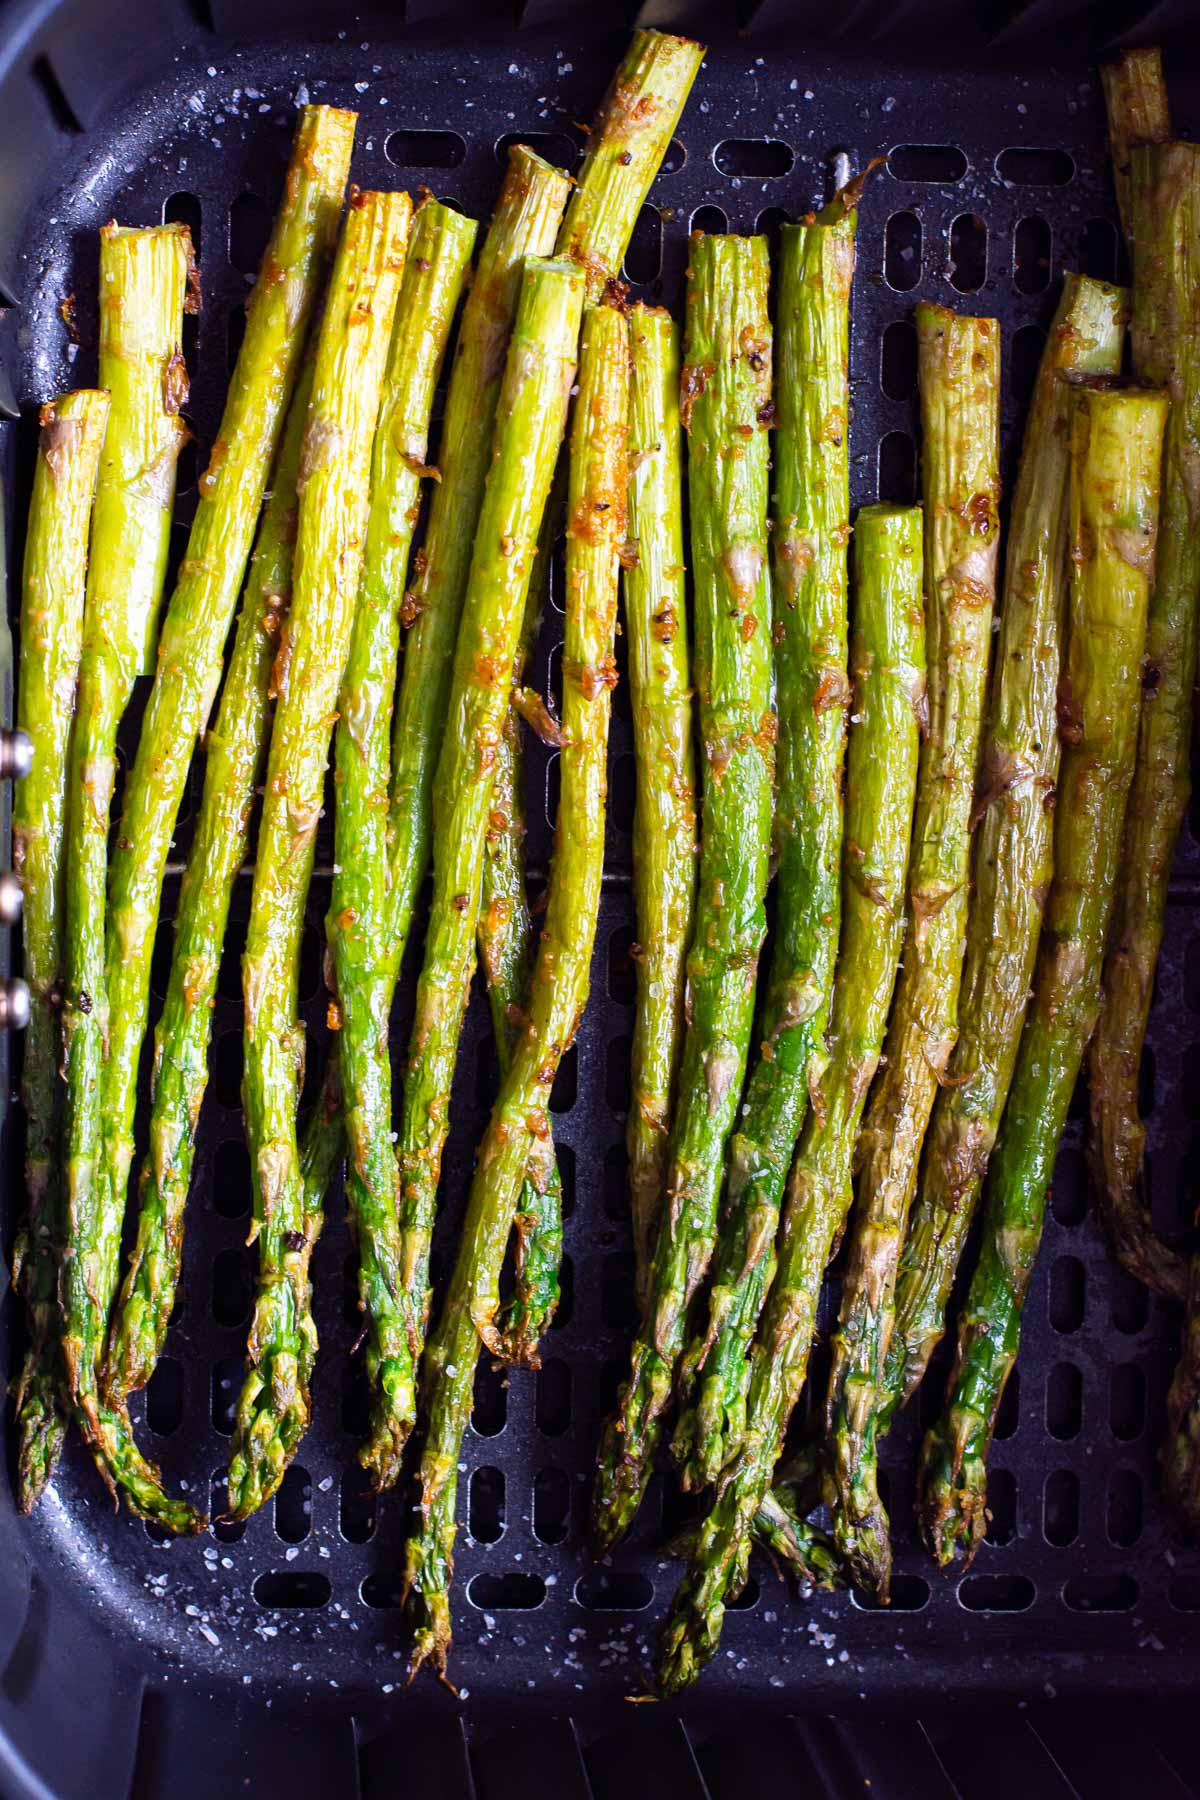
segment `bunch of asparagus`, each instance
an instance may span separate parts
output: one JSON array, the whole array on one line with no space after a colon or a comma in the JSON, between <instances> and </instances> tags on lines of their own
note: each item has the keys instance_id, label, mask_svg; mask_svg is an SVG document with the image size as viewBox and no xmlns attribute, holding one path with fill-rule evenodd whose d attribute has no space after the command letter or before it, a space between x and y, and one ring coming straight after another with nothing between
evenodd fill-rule
<instances>
[{"instance_id":1,"label":"bunch of asparagus","mask_svg":"<svg viewBox=\"0 0 1200 1800\"><path fill-rule=\"evenodd\" d=\"M743 314L739 265L723 270L708 240L693 241L683 395L689 434L698 690L705 755L698 891L688 967L688 1016L668 1167L629 1380L602 1437L591 1523L601 1553L623 1536L642 1495L666 1407L679 1405L673 1448L683 1486L708 1492L705 1511L682 1545L689 1565L663 1631L660 1683L670 1693L690 1682L718 1644L724 1607L741 1589L755 1535L815 1585L845 1579L886 1602L892 1549L876 1478L877 1443L928 1367L979 1198L985 1197L981 1250L962 1315L944 1413L925 1439L920 1472L921 1531L938 1560L973 1554L985 1527L987 1450L1018 1335L1052 1164L1073 1086L1100 1012L1100 970L1120 881L1146 887L1132 844L1171 823L1150 789L1121 842L1136 767L1164 760L1144 746L1162 677L1141 697L1148 599L1153 587L1169 370L1141 368L1155 387L1119 386L1127 296L1103 283L1068 275L1037 381L1014 504L1000 615L993 626L998 544L999 325L923 304L916 310L924 449L922 511L907 515L865 509L858 520L853 717L841 839L846 590L845 365L855 194L783 238L774 397L753 413L774 428L773 644L780 752L773 807L779 915L775 962L762 1000L762 1051L731 1140L724 1080L740 1087L749 1022L722 993L720 949L753 979L759 846L752 802L730 784L730 740L745 753L757 739L708 671L732 672L743 709L755 699L739 579L766 564L766 513L751 482L755 436L737 411L739 355L770 349ZM823 1277L847 1220L849 1244L821 1434L780 1465L804 1379ZM862 700L884 654L906 671L913 768L892 717L888 752L863 740L880 727L881 703ZM1158 239L1155 267L1177 310L1190 286ZM721 854L730 805L747 837L733 877ZM694 1338L684 1346L683 1320L707 1277ZM909 639L887 603L907 591ZM807 1518L823 1502L833 1535ZM1169 518L1170 434L1162 487ZM865 922L863 897L887 916Z\"/></svg>"},{"instance_id":2,"label":"bunch of asparagus","mask_svg":"<svg viewBox=\"0 0 1200 1800\"><path fill-rule=\"evenodd\" d=\"M133 1442L127 1400L153 1374L174 1304L219 960L261 770L265 776L244 967L246 1127L253 1178L259 1280L229 1468L229 1514L244 1518L275 1491L307 1425L315 1343L308 1272L326 1190L343 1156L358 1259L372 1421L359 1455L378 1488L392 1486L417 1415L418 1373L429 1306L428 1252L461 1018L480 943L506 1076L496 1124L503 1174L487 1145L441 1332L470 1338L442 1373L435 1337L424 1378L431 1457L461 1436L478 1347L530 1364L557 1297L561 1205L544 1101L583 1012L603 857L604 774L618 570L637 562L625 539L631 336L618 277L635 221L666 151L704 52L689 40L639 30L603 102L577 183L517 145L472 279L476 223L434 199L354 191L337 234L356 121L331 107L306 108L175 593L157 623L186 387L180 342L183 307L199 303L190 245L183 228L101 234L101 387L46 408L30 525L23 601L21 722L34 739L37 770L17 808L17 861L29 893L27 963L37 1009L25 1071L29 1203L15 1258L31 1336L17 1392L22 1505L31 1506L52 1473L68 1417L79 1421L107 1481L138 1510L176 1532L201 1529L201 1516L167 1494ZM180 897L166 1003L156 1035L149 1146L141 1172L134 1250L118 1293L118 1263L150 962L171 833L197 739L206 749L203 798ZM334 1052L303 1134L296 1118L305 1054L297 1001L298 951L331 748L336 790L335 877L327 924ZM545 927L535 963L520 840L519 718L562 744L563 805ZM685 819L691 787L677 486L668 455L657 502L647 486L647 574L668 570L677 607L670 678L647 663L646 686L669 692ZM569 548L568 697L561 726L523 680L564 504ZM432 857L434 896L395 1151L387 1022L417 893ZM116 734L139 672L154 681L109 868L108 839ZM436 468L428 445L433 393L466 288ZM669 360L648 378L647 427L669 403ZM517 1275L511 1303L499 1301L500 1264L515 1235ZM222 652L253 545L254 555L222 687ZM681 836L664 870L679 890L692 848ZM423 545L411 553L424 482L434 491ZM556 486L577 362L581 390ZM451 1484L439 1529L454 1535Z\"/></svg>"},{"instance_id":3,"label":"bunch of asparagus","mask_svg":"<svg viewBox=\"0 0 1200 1800\"><path fill-rule=\"evenodd\" d=\"M704 54L688 40L639 30L601 108L577 182L517 145L474 267L477 223L431 198L349 190L354 115L307 107L175 591L160 608L186 386L180 324L199 293L184 229L102 232L100 384L44 408L27 542L18 718L36 749L14 816L33 1014L23 1073L28 1208L14 1258L30 1336L16 1391L20 1504L34 1505L74 1419L109 1485L160 1526L195 1532L205 1520L165 1489L134 1441L127 1403L155 1369L175 1300L220 954L260 777L264 783L245 956L245 1103L259 1276L228 1477L228 1513L244 1519L276 1491L308 1425L316 1344L309 1271L328 1187L345 1159L371 1414L359 1457L377 1489L393 1488L418 1425L420 1506L404 1554L415 1667L448 1668L458 1466L479 1354L532 1368L557 1300L562 1224L548 1095L585 1010L603 867L606 758L618 599L624 597L637 758L637 1007L628 1144L640 1325L598 1457L590 1524L600 1552L628 1531L668 1424L681 1485L705 1496L662 1642L661 1687L683 1688L713 1654L756 1538L809 1581L889 1597L891 1538L877 1483L878 1443L928 1367L975 1214L983 1220L944 1408L920 1454L920 1528L935 1558L971 1557L985 1529L987 1452L1018 1337L1057 1140L1090 1042L1093 1171L1121 1257L1191 1311L1172 1403L1168 1485L1184 1517L1200 1518L1200 1274L1154 1235L1141 1192L1136 1086L1172 849L1185 803L1196 634L1200 156L1172 141L1157 57L1133 53L1106 80L1122 214L1133 251L1133 388L1119 385L1127 296L1069 274L1037 379L1014 501L997 617L999 325L919 305L922 506L864 506L850 530L848 341L860 178L781 238L774 326L766 239L693 234L683 346L669 314L624 300L621 261ZM488 986L501 1078L434 1328L430 1256L463 1011L478 963ZM153 945L171 834L197 741L205 745L203 800L179 900L129 1268L118 1274ZM299 949L329 764L335 780L335 874L326 924L332 1053L303 1129ZM522 726L560 749L562 780L553 858L536 945L522 850ZM843 1233L849 1244L821 1429L789 1457L823 1282ZM526 682L558 536L567 540L563 716ZM401 1095L392 1094L388 1021L420 886L431 873L431 903ZM110 859L117 732L139 673L155 675ZM779 915L770 970L756 993L772 871ZM445 422L431 447L433 392L449 356ZM692 587L684 570L685 439Z\"/></svg>"}]
</instances>

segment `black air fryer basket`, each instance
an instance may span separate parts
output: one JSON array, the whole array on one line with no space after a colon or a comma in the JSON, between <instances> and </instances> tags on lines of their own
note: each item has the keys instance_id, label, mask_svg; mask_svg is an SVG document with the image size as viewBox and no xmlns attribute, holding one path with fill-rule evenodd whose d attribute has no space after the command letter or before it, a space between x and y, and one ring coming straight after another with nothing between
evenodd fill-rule
<instances>
[{"instance_id":1,"label":"black air fryer basket","mask_svg":"<svg viewBox=\"0 0 1200 1800\"><path fill-rule=\"evenodd\" d=\"M1059 1157L1049 1219L992 1460L989 1538L969 1574L934 1572L908 1526L920 1402L901 1418L883 1454L899 1542L893 1607L869 1611L844 1594L801 1603L760 1564L701 1683L677 1706L630 1706L677 1572L661 1549L680 1508L656 1483L631 1543L602 1569L589 1561L582 1526L599 1425L614 1393L633 1318L623 1144L632 1021L632 734L624 686L614 716L607 874L588 1014L553 1096L567 1213L564 1294L540 1374L480 1375L461 1482L453 1695L424 1677L406 1692L407 1639L396 1601L406 1499L371 1500L353 1458L362 1415L345 1205L336 1193L313 1266L320 1344L313 1426L275 1502L247 1524L172 1543L112 1506L78 1443L31 1521L17 1518L7 1466L0 1480L0 1794L11 1800L341 1799L532 1800L869 1795L871 1800L1200 1794L1190 1697L1200 1676L1200 1554L1171 1540L1156 1465L1180 1318L1115 1269L1088 1204L1077 1104ZM97 226L186 219L200 252L206 305L187 345L200 456L215 430L248 290L280 188L297 104L310 97L359 111L354 177L363 186L426 186L486 218L512 137L568 166L634 22L693 32L712 47L626 260L634 292L679 306L689 228L773 231L826 197L839 152L854 166L887 152L861 207L851 363L853 503L914 498L916 473L914 300L931 296L1002 321L1006 477L1063 267L1111 278L1123 272L1095 60L1116 42L1163 41L1179 128L1200 130L1193 0L1092 9L1078 0L733 0L715 4L510 0L507 9L438 0L360 14L323 0L0 0L0 454L11 573L18 569L37 403L94 377ZM184 1290L162 1363L134 1418L168 1481L204 1503L221 1488L250 1298L249 1173L240 1120L240 951L250 887L241 879L226 949L186 1248ZM1155 1218L1178 1240L1200 1200L1200 808L1181 842L1143 1081ZM442 1255L452 1240L496 1078L486 1007L474 996L463 1039L443 1186ZM314 882L301 976L315 1071L327 1046L319 967L328 874ZM531 869L544 877L556 783L550 755L535 749L528 762ZM194 772L178 830L153 987L162 996L177 878L199 789ZM5 1252L20 1200L17 1118L8 1111L2 1168ZM536 672L551 681L562 616L559 577ZM0 1299L0 1382L19 1343L18 1307ZM195 500L195 459L181 466L176 556ZM411 955L393 1040L406 1041ZM73 293L78 342L59 311Z\"/></svg>"}]
</instances>

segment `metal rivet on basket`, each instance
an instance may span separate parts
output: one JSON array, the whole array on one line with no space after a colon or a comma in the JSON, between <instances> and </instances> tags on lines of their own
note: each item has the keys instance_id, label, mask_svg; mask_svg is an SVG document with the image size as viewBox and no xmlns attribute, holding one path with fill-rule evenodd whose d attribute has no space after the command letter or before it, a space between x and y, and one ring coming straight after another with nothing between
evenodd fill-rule
<instances>
[{"instance_id":1,"label":"metal rivet on basket","mask_svg":"<svg viewBox=\"0 0 1200 1800\"><path fill-rule=\"evenodd\" d=\"M23 1031L29 1024L31 1003L29 989L25 982L19 979L11 979L0 984L0 1031L11 1030Z\"/></svg>"},{"instance_id":2,"label":"metal rivet on basket","mask_svg":"<svg viewBox=\"0 0 1200 1800\"><path fill-rule=\"evenodd\" d=\"M19 779L28 774L33 763L33 746L28 734L19 730L0 730L0 779Z\"/></svg>"},{"instance_id":3,"label":"metal rivet on basket","mask_svg":"<svg viewBox=\"0 0 1200 1800\"><path fill-rule=\"evenodd\" d=\"M10 871L0 874L0 925L11 926L17 922L21 915L23 900L23 891L20 881L15 874Z\"/></svg>"}]
</instances>

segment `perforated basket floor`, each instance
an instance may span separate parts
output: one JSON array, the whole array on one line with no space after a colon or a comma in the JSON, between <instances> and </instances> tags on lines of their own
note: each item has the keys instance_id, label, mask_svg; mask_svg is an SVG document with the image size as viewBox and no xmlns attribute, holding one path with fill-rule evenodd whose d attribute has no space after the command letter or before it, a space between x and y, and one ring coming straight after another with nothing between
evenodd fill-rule
<instances>
[{"instance_id":1,"label":"perforated basket floor","mask_svg":"<svg viewBox=\"0 0 1200 1800\"><path fill-rule=\"evenodd\" d=\"M1200 1557L1171 1544L1159 1502L1155 1460L1179 1319L1114 1271L1088 1206L1077 1106L1059 1158L1052 1207L992 1462L990 1539L967 1578L934 1573L907 1525L921 1405L901 1420L884 1453L899 1546L893 1609L869 1612L846 1595L802 1605L762 1566L728 1620L720 1654L682 1710L696 1743L746 1707L776 1719L737 1752L693 1752L658 1714L655 1776L697 1793L756 1793L755 1769L790 1768L820 1792L858 1791L873 1769L876 1793L956 1792L954 1747L936 1764L914 1727L874 1754L871 1735L798 1736L784 1720L802 1707L854 1715L902 1701L920 1712L997 1696L1042 1703L1036 1754L1016 1726L960 1791L985 1795L997 1770L1026 1770L1026 1792L1132 1792L1064 1773L1088 1748L1049 1702L1090 1693L1160 1697L1192 1688L1200 1663ZM77 1446L32 1523L18 1525L0 1498L6 1604L0 1603L0 1727L36 1749L50 1792L102 1795L200 1792L199 1768L269 1776L262 1793L329 1794L353 1766L366 1794L392 1793L393 1745L417 1793L513 1793L521 1760L442 1735L426 1762L422 1734L457 1705L430 1681L403 1695L407 1640L396 1604L405 1501L367 1496L353 1460L363 1394L348 1352L354 1334L352 1258L339 1192L312 1265L321 1346L312 1429L275 1503L247 1525L172 1544L112 1507ZM916 477L914 300L932 296L1003 321L1005 468L1011 473L1024 405L1063 267L1112 278L1120 269L1098 89L1084 57L1055 68L1051 41L954 44L937 29L864 50L851 35L833 48L789 28L780 5L743 38L719 28L676 144L639 224L626 270L637 291L679 306L688 228L770 230L824 197L835 151L856 166L889 151L861 206L851 371L853 501L912 499ZM366 186L423 184L486 217L514 134L568 166L625 34L570 21L524 32L351 26L321 40L233 44L244 22L226 5L174 17L155 75L118 106L93 104L77 23L95 8L60 9L50 50L31 39L8 82L53 154L24 185L40 197L0 238L0 362L25 423L6 432L20 512L36 402L94 374L95 227L186 218L200 250L206 305L188 347L200 459L215 428L249 285L274 205L297 103L310 96L360 110L354 177ZM533 1761L546 1793L626 1790L652 1732L643 1712L610 1705L643 1685L647 1649L676 1578L660 1547L679 1505L655 1484L631 1544L603 1569L589 1562L581 1529L599 1424L614 1392L632 1319L623 1143L632 1014L630 863L633 746L624 687L613 724L608 873L586 1022L554 1092L566 1211L564 1296L539 1375L481 1376L462 1469L454 1669L465 1719L495 1727L527 1703L585 1723L545 1729ZM242 878L222 970L208 1096L187 1230L185 1287L163 1362L136 1417L169 1482L218 1507L252 1285L248 1168L240 1121L240 933L250 890ZM1145 1071L1154 1213L1168 1232L1184 1231L1200 1197L1200 814L1181 845ZM463 1035L438 1241L451 1242L496 1077L485 1008L476 994ZM318 876L310 903L301 988L311 1029L310 1088L325 1054L320 950L327 881ZM528 764L531 866L544 873L555 788L553 760L534 746ZM212 1719L207 1765L184 1753L182 1717ZM1181 122L1200 125L1195 89L1178 63L1170 73ZM537 669L549 681L562 619L556 589ZM182 469L177 554L195 498L195 454ZM154 991L163 992L175 881L165 897ZM66 292L76 295L78 348L58 315ZM69 1700L79 1738L48 1743ZM406 1043L412 951L393 1040ZM195 774L176 842L183 857L198 785ZM291 1751L277 1713L306 1721ZM0 121L11 165L22 147ZM177 1709L213 1697L212 1713Z\"/></svg>"}]
</instances>

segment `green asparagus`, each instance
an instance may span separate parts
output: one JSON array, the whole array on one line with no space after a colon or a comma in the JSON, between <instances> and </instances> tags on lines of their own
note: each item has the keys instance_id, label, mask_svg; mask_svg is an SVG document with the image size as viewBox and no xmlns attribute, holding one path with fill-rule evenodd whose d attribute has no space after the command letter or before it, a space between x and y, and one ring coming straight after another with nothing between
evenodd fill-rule
<instances>
[{"instance_id":1,"label":"green asparagus","mask_svg":"<svg viewBox=\"0 0 1200 1800\"><path fill-rule=\"evenodd\" d=\"M1135 144L1164 143L1171 138L1171 119L1159 48L1149 46L1129 49L1101 67L1112 157L1114 182L1123 231L1131 246L1136 235L1135 204L1131 166L1131 150Z\"/></svg>"},{"instance_id":2,"label":"green asparagus","mask_svg":"<svg viewBox=\"0 0 1200 1800\"><path fill-rule=\"evenodd\" d=\"M109 1309L116 1287L122 1214L110 1203L101 1175L103 1110L101 1088L111 1054L112 1023L105 968L105 895L110 809L116 770L116 735L141 664L148 621L155 617L165 569L177 457L187 434L180 410L188 395L180 332L192 268L190 237L181 225L132 230L109 224L100 232L100 384L112 397L94 501L79 677L67 775L63 1029L66 1233L61 1274L62 1344L72 1408L108 1480L143 1498L157 1490L149 1466L126 1457L127 1437L102 1416L98 1379ZM160 1523L175 1516L173 1504L160 1494Z\"/></svg>"},{"instance_id":3,"label":"green asparagus","mask_svg":"<svg viewBox=\"0 0 1200 1800\"><path fill-rule=\"evenodd\" d=\"M644 30L636 33L590 134L592 142L559 238L558 253L579 262L587 275L587 304L594 304L617 277L642 204L664 156L703 55L700 45ZM498 1324L506 1361L537 1367L537 1344L557 1305L562 1233L560 1178L556 1167L540 1191L527 1181L515 1220L515 1285ZM501 747L494 788L496 814L518 821L521 766L519 727L513 722ZM527 926L521 940L521 909L516 907L490 934L488 949L514 971L530 954ZM509 894L524 886L519 830L511 827L496 834L489 869L504 865ZM556 730L538 697L527 693L516 697L517 710L542 734ZM513 1002L488 979L503 1068L508 1052L500 1010ZM562 504L553 494L548 512L547 551L561 519ZM540 623L540 595L534 587L527 635L532 643ZM489 904L488 876L485 870L484 916Z\"/></svg>"},{"instance_id":4,"label":"green asparagus","mask_svg":"<svg viewBox=\"0 0 1200 1800\"><path fill-rule=\"evenodd\" d=\"M387 943L391 946L393 986L398 975L420 886L428 870L432 832L432 786L449 696L454 650L478 517L491 453L492 431L525 256L551 252L569 189L568 178L521 145L510 147L506 174L464 307L456 341L438 453L439 481L434 484L423 546L414 557L415 582L401 604L401 622L407 632L393 720ZM344 1139L336 1058L330 1058L320 1099L305 1132L307 1234L312 1243L319 1232L325 1191L342 1153Z\"/></svg>"},{"instance_id":5,"label":"green asparagus","mask_svg":"<svg viewBox=\"0 0 1200 1800\"><path fill-rule=\"evenodd\" d=\"M412 231L374 447L364 557L336 736L335 872L326 929L332 961L338 1034L336 1042L348 1152L347 1194L359 1260L359 1290L372 1409L369 1433L357 1454L378 1489L394 1485L404 1444L415 1418L415 1387L399 1291L401 1250L397 1205L398 1171L391 1133L391 1076L387 1033L394 987L394 945L388 931L390 731L405 573L428 460L428 430L434 391L474 245L476 222L431 199L421 206Z\"/></svg>"},{"instance_id":6,"label":"green asparagus","mask_svg":"<svg viewBox=\"0 0 1200 1800\"><path fill-rule=\"evenodd\" d=\"M116 1409L149 1380L161 1353L179 1281L184 1219L195 1150L195 1136L208 1078L208 1051L221 952L235 879L245 857L255 790L270 729L272 670L290 600L296 517L296 482L312 384L311 356L299 378L272 478L272 492L261 523L215 726L207 733L204 789L177 907L173 953L162 1017L156 1031L149 1150L141 1170L137 1237L110 1330L104 1385L107 1402Z\"/></svg>"},{"instance_id":7,"label":"green asparagus","mask_svg":"<svg viewBox=\"0 0 1200 1800\"><path fill-rule=\"evenodd\" d=\"M526 665L539 631L549 580L553 529L563 511L557 483L566 466L561 454L529 588L513 674L514 702L506 709L497 755L487 833L477 937L480 961L485 975L501 1074L507 1073L528 1002L534 950L523 853L524 820L519 700L525 715L545 739L561 744L563 734L541 699L522 687ZM532 1368L539 1367L538 1345L558 1302L562 1234L561 1176L555 1160L541 1189L527 1177L516 1213L513 1291L502 1308L497 1325L505 1363Z\"/></svg>"},{"instance_id":8,"label":"green asparagus","mask_svg":"<svg viewBox=\"0 0 1200 1800\"><path fill-rule=\"evenodd\" d=\"M704 54L704 47L691 40L650 30L636 30L589 134L588 148L559 237L558 254L580 263L586 274L588 304L598 301L609 282L618 278L637 217L666 154Z\"/></svg>"},{"instance_id":9,"label":"green asparagus","mask_svg":"<svg viewBox=\"0 0 1200 1800\"><path fill-rule=\"evenodd\" d=\"M350 640L367 528L371 455L411 212L408 195L354 192L343 228L318 339L313 389L297 484L299 502L291 611L282 637L275 678L277 693L243 969L245 1016L243 1099L254 1192L254 1229L259 1249L258 1285L249 1342L250 1367L239 1399L230 1461L229 1511L243 1519L275 1491L309 1422L307 1373L316 1339L309 1297L307 1212L296 1132L296 1107L304 1053L297 994L299 952L328 752Z\"/></svg>"},{"instance_id":10,"label":"green asparagus","mask_svg":"<svg viewBox=\"0 0 1200 1800\"><path fill-rule=\"evenodd\" d=\"M682 504L682 440L679 413L680 348L677 328L665 310L638 305L631 316L632 374L629 452L629 527L632 555L623 578L637 775L634 897L637 926L637 1008L631 1057L631 1104L626 1135L638 1298L644 1300L654 1234L666 1181L672 1101L684 1021L684 967L694 908L696 841L695 789Z\"/></svg>"},{"instance_id":11,"label":"green asparagus","mask_svg":"<svg viewBox=\"0 0 1200 1800\"><path fill-rule=\"evenodd\" d=\"M685 1037L667 1183L641 1322L633 1347L631 1370L602 1436L592 1504L592 1535L601 1554L623 1537L644 1493L683 1342L687 1311L712 1256L724 1153L741 1089L752 1022L757 961L765 929L776 720L771 705L771 603L767 561L768 428L771 422L771 331L767 307L769 266L766 239L692 234L681 414L688 434L695 620L695 677L706 771L695 920L687 967L690 1019Z\"/></svg>"},{"instance_id":12,"label":"green asparagus","mask_svg":"<svg viewBox=\"0 0 1200 1800\"><path fill-rule=\"evenodd\" d=\"M1145 1194L1145 1128L1140 1115L1138 1085L1175 845L1188 808L1200 583L1200 148L1184 142L1137 142L1149 135L1169 137L1165 89L1146 72L1134 83L1127 62L1124 75L1107 83L1112 136L1128 143L1124 215L1134 268L1132 339L1133 374L1141 381L1166 388L1172 399L1166 434L1156 578L1148 617L1138 757L1126 818L1124 851L1104 972L1102 1008L1089 1060L1091 1181L1115 1247L1127 1268L1153 1288L1182 1303L1189 1287L1186 1261L1157 1238Z\"/></svg>"},{"instance_id":13,"label":"green asparagus","mask_svg":"<svg viewBox=\"0 0 1200 1800\"><path fill-rule=\"evenodd\" d=\"M430 918L404 1085L404 1114L400 1142L400 1216L403 1252L402 1284L407 1340L414 1366L420 1353L429 1303L428 1261L441 1158L449 1123L448 1098L471 976L494 771L527 593L574 373L583 295L583 275L569 261L528 258L497 411L493 455L480 514L458 641L446 729L433 792L435 854Z\"/></svg>"},{"instance_id":14,"label":"green asparagus","mask_svg":"<svg viewBox=\"0 0 1200 1800\"><path fill-rule=\"evenodd\" d=\"M960 1551L970 1562L986 1526L986 1460L1003 1389L1017 1353L1021 1310L1039 1243L1055 1153L1100 1001L1101 964L1122 852L1122 822L1134 767L1148 596L1153 584L1162 438L1169 401L1163 392L1080 386L1072 407L1069 521L1070 593L1066 656L1058 698L1063 747L1055 815L1054 880L1047 900L1031 1003L987 1185L980 1255L958 1324L956 1357L942 1414L923 1442L919 1474L919 1522L923 1538L936 1561L949 1564Z\"/></svg>"},{"instance_id":15,"label":"green asparagus","mask_svg":"<svg viewBox=\"0 0 1200 1800\"><path fill-rule=\"evenodd\" d=\"M824 1271L851 1203L851 1158L866 1095L879 1061L905 927L905 889L918 761L919 722L925 715L921 510L879 506L861 510L854 534L855 597L851 663L854 692L847 760L840 947L831 1013L829 1061L821 1077L819 1098L808 1114L788 1186L780 1233L777 1270L752 1351L747 1426L740 1455L723 1470L666 1624L661 1644L660 1683L668 1695L688 1686L718 1647L725 1605L743 1584L754 1522L767 1496L790 1416L803 1387Z\"/></svg>"},{"instance_id":16,"label":"green asparagus","mask_svg":"<svg viewBox=\"0 0 1200 1800\"><path fill-rule=\"evenodd\" d=\"M955 1042L968 909L970 824L992 633L998 539L1000 334L996 320L961 317L938 307L923 304L916 310L922 422L930 728L922 750L915 811L904 951L880 1077L871 1097L858 1150L858 1201L827 1392L826 1433L835 1538L857 1585L886 1599L890 1580L890 1535L877 1484L877 1441L884 1360L892 1330L896 1271L928 1121Z\"/></svg>"},{"instance_id":17,"label":"green asparagus","mask_svg":"<svg viewBox=\"0 0 1200 1800\"><path fill-rule=\"evenodd\" d=\"M150 974L166 860L195 745L207 727L221 675L226 639L248 560L268 475L293 389L312 309L326 272L353 141L354 115L319 106L305 109L299 121L282 204L247 310L246 330L217 437L199 484L199 497L185 555L164 622L155 678L125 796L110 872L105 968L109 1010L108 1053L99 1092L99 1144L95 1175L99 1204L119 1236L133 1151L137 1076L147 1021ZM117 1373L122 1348L113 1364L115 1393L134 1383L137 1365ZM111 1297L111 1284L104 1292L105 1312ZM128 1324L140 1330L142 1314Z\"/></svg>"},{"instance_id":18,"label":"green asparagus","mask_svg":"<svg viewBox=\"0 0 1200 1800\"><path fill-rule=\"evenodd\" d=\"M547 1117L551 1085L584 1011L601 888L605 827L606 763L620 551L624 539L629 376L628 330L621 311L597 305L584 320L580 358L580 383L572 430L568 502L567 585L561 798L545 920L524 1023L481 1146L456 1262L441 1318L426 1352L424 1378L431 1405L430 1427L421 1465L420 1528L406 1546L405 1590L415 1615L414 1671L428 1659L444 1674L451 1638L448 1588L452 1572L457 1461L470 1407L479 1336L487 1350L498 1350L496 1285L526 1172L539 1184L548 1179L554 1156ZM478 543L486 547L486 506Z\"/></svg>"},{"instance_id":19,"label":"green asparagus","mask_svg":"<svg viewBox=\"0 0 1200 1800\"><path fill-rule=\"evenodd\" d=\"M849 484L849 314L856 231L855 183L816 219L784 228L780 250L772 556L779 735L773 847L778 868L776 938L762 1016L762 1044L732 1142L722 1230L705 1318L684 1355L680 1384L683 1408L672 1445L685 1490L714 1482L742 1439L749 1368L746 1356L773 1273L774 1244L784 1183L809 1101L820 1086L839 929L842 774L845 735Z\"/></svg>"},{"instance_id":20,"label":"green asparagus","mask_svg":"<svg viewBox=\"0 0 1200 1800\"><path fill-rule=\"evenodd\" d=\"M59 1080L61 979L63 959L63 878L67 756L81 650L90 517L110 404L107 392L84 389L43 405L24 560L16 722L33 744L32 768L13 791L13 864L23 889L23 972L31 994L30 1022L25 1036L20 1090L25 1120L26 1215L13 1254L13 1285L24 1301L29 1343L14 1390L19 1506L29 1513L54 1472L66 1430L58 1341L58 1275L63 1221L59 1135L61 1116Z\"/></svg>"},{"instance_id":21,"label":"green asparagus","mask_svg":"<svg viewBox=\"0 0 1200 1800\"><path fill-rule=\"evenodd\" d=\"M894 1331L887 1351L877 1426L880 1434L917 1386L945 1329L945 1312L1012 1078L1035 960L1041 915L1053 870L1053 804L1059 761L1056 703L1067 586L1067 479L1070 388L1063 373L1115 374L1121 363L1127 296L1120 289L1068 274L1038 373L1013 504L986 734L974 808L973 891L959 1008L959 1032L946 1084L937 1095L897 1279Z\"/></svg>"}]
</instances>

